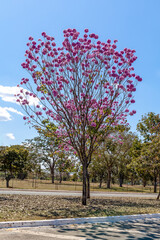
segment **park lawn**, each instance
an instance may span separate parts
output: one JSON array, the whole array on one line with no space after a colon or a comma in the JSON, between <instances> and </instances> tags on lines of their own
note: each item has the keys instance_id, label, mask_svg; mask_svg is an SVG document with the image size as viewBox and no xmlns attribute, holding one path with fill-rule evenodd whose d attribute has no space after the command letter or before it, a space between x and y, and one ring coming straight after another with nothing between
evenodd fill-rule
<instances>
[{"instance_id":1,"label":"park lawn","mask_svg":"<svg viewBox=\"0 0 160 240\"><path fill-rule=\"evenodd\" d=\"M86 217L110 216L139 214L156 213L160 213L160 201L153 199L127 198L99 197L94 198L94 197L89 200L87 206L82 206L80 197L41 196L33 195L0 195L0 221L33 220L52 219L63 218Z\"/></svg>"},{"instance_id":2,"label":"park lawn","mask_svg":"<svg viewBox=\"0 0 160 240\"><path fill-rule=\"evenodd\" d=\"M52 185L51 180L30 179L20 180L16 179L12 179L11 181L10 179L10 188L23 189L30 189L49 190L56 190L75 191L82 191L82 182L64 181L61 184L57 181L56 180L54 185L53 183ZM99 188L99 183L90 183L91 192L92 191L98 191L117 192L144 192L148 193L153 192L153 186L148 186L144 187L141 185L135 185L131 186L131 185L124 184L123 187L119 187L118 184L111 184L111 189L106 189L106 183L104 183L102 184L102 188ZM6 188L6 184L5 180L0 179L0 188Z\"/></svg>"}]
</instances>

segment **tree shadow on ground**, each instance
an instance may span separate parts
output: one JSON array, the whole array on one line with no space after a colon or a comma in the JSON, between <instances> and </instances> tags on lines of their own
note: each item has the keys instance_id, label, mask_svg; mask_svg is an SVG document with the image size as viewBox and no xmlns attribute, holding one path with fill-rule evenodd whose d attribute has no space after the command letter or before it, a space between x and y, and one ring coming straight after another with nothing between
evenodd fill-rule
<instances>
[{"instance_id":1,"label":"tree shadow on ground","mask_svg":"<svg viewBox=\"0 0 160 240\"><path fill-rule=\"evenodd\" d=\"M117 239L122 240L132 240L130 239L136 240L140 240L144 239L147 240L156 239L160 239L160 220L158 221L157 219L153 221L152 220L148 220L142 221L143 220L126 222L110 223L100 223L94 224L76 225L72 225L62 226L58 228L57 229L57 233L65 234L69 234L78 237L82 237L86 240L90 240L94 239L105 240Z\"/></svg>"}]
</instances>

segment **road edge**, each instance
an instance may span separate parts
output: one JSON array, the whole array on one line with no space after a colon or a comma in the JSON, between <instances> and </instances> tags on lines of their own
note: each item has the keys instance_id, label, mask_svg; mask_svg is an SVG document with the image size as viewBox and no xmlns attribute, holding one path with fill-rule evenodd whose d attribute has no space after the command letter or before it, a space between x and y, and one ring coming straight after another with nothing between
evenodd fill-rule
<instances>
[{"instance_id":1,"label":"road edge","mask_svg":"<svg viewBox=\"0 0 160 240\"><path fill-rule=\"evenodd\" d=\"M4 222L0 222L0 229L7 228L11 228L30 227L51 226L58 226L72 224L76 224L95 223L99 223L110 222L110 223L122 221L131 221L144 219L159 218L160 218L160 213L155 213L157 214L149 214L131 215L117 216L99 217L95 217L77 218L57 219L46 220L42 220L22 221L14 221Z\"/></svg>"}]
</instances>

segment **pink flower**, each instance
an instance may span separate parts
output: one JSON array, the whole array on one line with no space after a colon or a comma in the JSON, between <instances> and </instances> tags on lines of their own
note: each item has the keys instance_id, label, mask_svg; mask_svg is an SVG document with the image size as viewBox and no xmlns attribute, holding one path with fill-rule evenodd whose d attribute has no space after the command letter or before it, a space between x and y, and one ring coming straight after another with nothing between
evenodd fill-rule
<instances>
[{"instance_id":1,"label":"pink flower","mask_svg":"<svg viewBox=\"0 0 160 240\"><path fill-rule=\"evenodd\" d=\"M29 39L31 42L33 39L33 37L30 36Z\"/></svg>"},{"instance_id":2,"label":"pink flower","mask_svg":"<svg viewBox=\"0 0 160 240\"><path fill-rule=\"evenodd\" d=\"M87 33L89 32L89 29L85 29L84 32Z\"/></svg>"},{"instance_id":3,"label":"pink flower","mask_svg":"<svg viewBox=\"0 0 160 240\"><path fill-rule=\"evenodd\" d=\"M46 37L48 35L44 32L42 32L42 36Z\"/></svg>"},{"instance_id":4,"label":"pink flower","mask_svg":"<svg viewBox=\"0 0 160 240\"><path fill-rule=\"evenodd\" d=\"M96 123L94 122L92 122L91 125L92 127L96 127Z\"/></svg>"},{"instance_id":5,"label":"pink flower","mask_svg":"<svg viewBox=\"0 0 160 240\"><path fill-rule=\"evenodd\" d=\"M53 90L52 92L55 98L58 94L58 92L56 90Z\"/></svg>"}]
</instances>

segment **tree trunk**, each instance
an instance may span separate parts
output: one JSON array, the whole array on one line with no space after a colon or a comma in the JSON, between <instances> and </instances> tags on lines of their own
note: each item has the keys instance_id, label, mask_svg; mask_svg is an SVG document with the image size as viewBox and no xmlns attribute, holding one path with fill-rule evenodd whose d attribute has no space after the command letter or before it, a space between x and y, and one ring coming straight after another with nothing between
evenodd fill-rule
<instances>
[{"instance_id":1,"label":"tree trunk","mask_svg":"<svg viewBox=\"0 0 160 240\"><path fill-rule=\"evenodd\" d=\"M158 201L160 197L160 172L159 175L159 192L157 198Z\"/></svg>"},{"instance_id":2,"label":"tree trunk","mask_svg":"<svg viewBox=\"0 0 160 240\"><path fill-rule=\"evenodd\" d=\"M10 177L6 177L6 188L9 188L9 182L11 178Z\"/></svg>"},{"instance_id":3,"label":"tree trunk","mask_svg":"<svg viewBox=\"0 0 160 240\"><path fill-rule=\"evenodd\" d=\"M100 181L99 188L102 188L102 185L103 177L100 177Z\"/></svg>"},{"instance_id":4,"label":"tree trunk","mask_svg":"<svg viewBox=\"0 0 160 240\"><path fill-rule=\"evenodd\" d=\"M86 182L87 178L87 164L85 160L83 163L83 184L82 199L82 205L86 205L87 203L87 186Z\"/></svg>"},{"instance_id":5,"label":"tree trunk","mask_svg":"<svg viewBox=\"0 0 160 240\"><path fill-rule=\"evenodd\" d=\"M60 172L60 179L59 183L61 184L62 180L62 172Z\"/></svg>"},{"instance_id":6,"label":"tree trunk","mask_svg":"<svg viewBox=\"0 0 160 240\"><path fill-rule=\"evenodd\" d=\"M157 177L155 173L154 178L154 193L158 192L157 191Z\"/></svg>"},{"instance_id":7,"label":"tree trunk","mask_svg":"<svg viewBox=\"0 0 160 240\"><path fill-rule=\"evenodd\" d=\"M123 187L123 184L124 178L123 174L120 173L119 176L119 186L122 187Z\"/></svg>"},{"instance_id":8,"label":"tree trunk","mask_svg":"<svg viewBox=\"0 0 160 240\"><path fill-rule=\"evenodd\" d=\"M134 184L134 180L135 179L131 178L131 186L135 185Z\"/></svg>"},{"instance_id":9,"label":"tree trunk","mask_svg":"<svg viewBox=\"0 0 160 240\"><path fill-rule=\"evenodd\" d=\"M119 186L122 187L123 187L123 179L121 177L119 180Z\"/></svg>"},{"instance_id":10,"label":"tree trunk","mask_svg":"<svg viewBox=\"0 0 160 240\"><path fill-rule=\"evenodd\" d=\"M51 170L51 174L52 184L54 184L54 177L55 179L54 174L54 167L52 167Z\"/></svg>"},{"instance_id":11,"label":"tree trunk","mask_svg":"<svg viewBox=\"0 0 160 240\"><path fill-rule=\"evenodd\" d=\"M90 198L90 177L88 172L88 168L87 170L87 198Z\"/></svg>"},{"instance_id":12,"label":"tree trunk","mask_svg":"<svg viewBox=\"0 0 160 240\"><path fill-rule=\"evenodd\" d=\"M143 180L143 187L146 187L146 182L147 184L146 180Z\"/></svg>"},{"instance_id":13,"label":"tree trunk","mask_svg":"<svg viewBox=\"0 0 160 240\"><path fill-rule=\"evenodd\" d=\"M108 170L107 183L107 188L110 189L111 187L111 172L112 171Z\"/></svg>"}]
</instances>

